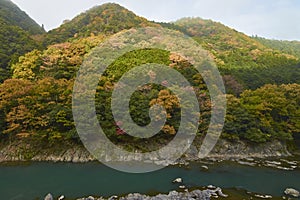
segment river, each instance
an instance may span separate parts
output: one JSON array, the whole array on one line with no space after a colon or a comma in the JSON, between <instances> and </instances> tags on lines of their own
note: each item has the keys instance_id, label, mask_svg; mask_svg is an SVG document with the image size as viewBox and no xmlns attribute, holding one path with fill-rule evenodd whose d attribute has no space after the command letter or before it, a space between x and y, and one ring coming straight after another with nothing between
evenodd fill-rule
<instances>
[{"instance_id":1,"label":"river","mask_svg":"<svg viewBox=\"0 0 300 200\"><path fill-rule=\"evenodd\" d=\"M25 200L42 199L46 194L50 192L55 196L64 195L69 198L83 197L91 195L98 196L103 196L120 195L135 192L150 194L158 192L166 193L171 190L178 189L178 185L171 183L175 178L182 177L185 185L188 187L193 187L206 186L211 184L224 188L239 188L254 192L278 196L282 195L285 188L291 187L300 189L300 172L299 168L292 171L279 170L274 168L245 166L230 162L226 162L210 165L208 170L202 170L201 164L193 163L188 167L171 166L155 172L144 174L129 174L116 171L96 162L80 164L68 163L48 163L44 162L38 163L33 163L10 165L0 165L0 199L11 200Z\"/></svg>"}]
</instances>

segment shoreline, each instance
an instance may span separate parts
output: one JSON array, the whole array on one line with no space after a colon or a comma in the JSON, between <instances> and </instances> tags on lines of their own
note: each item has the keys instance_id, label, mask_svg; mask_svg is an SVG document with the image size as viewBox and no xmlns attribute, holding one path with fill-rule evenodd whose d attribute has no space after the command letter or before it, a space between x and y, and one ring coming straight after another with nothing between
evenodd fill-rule
<instances>
[{"instance_id":1,"label":"shoreline","mask_svg":"<svg viewBox=\"0 0 300 200\"><path fill-rule=\"evenodd\" d=\"M0 163L8 162L29 161L41 161L64 162L83 163L93 161L97 161L81 144L70 144L66 145L62 144L54 146L42 148L41 146L36 146L33 144L19 141L6 145L2 145L0 149ZM250 144L243 141L238 141L232 142L222 139L220 139L214 148L206 158L215 161L242 159L252 158L256 159L277 158L281 158L293 156L287 149L287 145L283 142L277 141L268 142L263 144ZM138 161L145 160L154 160L155 164L162 165L169 165L170 163L161 161L162 160L158 154L154 157L150 158L138 158L122 157L119 155L115 155L104 147L100 150L104 152L102 160L109 162L124 162L132 160ZM198 155L200 147L194 140L194 142L182 157L177 160L176 164L182 164L195 161L204 160Z\"/></svg>"}]
</instances>

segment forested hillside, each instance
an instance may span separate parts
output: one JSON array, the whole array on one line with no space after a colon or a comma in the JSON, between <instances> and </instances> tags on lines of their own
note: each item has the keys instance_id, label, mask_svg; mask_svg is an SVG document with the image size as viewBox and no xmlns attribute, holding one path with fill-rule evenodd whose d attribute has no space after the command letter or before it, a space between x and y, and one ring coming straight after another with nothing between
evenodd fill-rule
<instances>
[{"instance_id":1,"label":"forested hillside","mask_svg":"<svg viewBox=\"0 0 300 200\"><path fill-rule=\"evenodd\" d=\"M230 82L238 81L244 89L255 89L269 83L275 84L276 83L282 84L295 83L295 82L300 83L300 69L297 65L300 61L298 57L294 55L265 45L246 35L228 27L220 23L215 22L211 20L204 20L200 18L185 18L175 22L174 24L162 24L163 26L179 30L192 37L214 56L216 62L221 72L225 75L227 75L225 81ZM240 92L235 90L236 86L228 86L228 89L236 94Z\"/></svg>"},{"instance_id":2,"label":"forested hillside","mask_svg":"<svg viewBox=\"0 0 300 200\"><path fill-rule=\"evenodd\" d=\"M20 63L13 65L13 79L6 80L0 87L0 93L1 97L0 108L2 115L2 135L10 138L27 137L32 137L38 140L51 142L68 140L77 138L77 136L72 117L71 103L73 82L77 71L81 64L85 55L94 47L103 40L103 36L93 36L91 37L49 46L45 51L33 51L20 58ZM228 94L228 108L223 137L233 140L242 139L254 142L264 142L276 139L285 141L293 139L293 134L298 134L300 129L299 119L300 113L300 85L295 84L287 85L267 85L254 91L248 90L242 92L238 98ZM122 141L127 145L130 140L126 134L117 131L117 127L110 110L110 96L115 84L120 77L115 75L124 73L133 67L145 63L152 62L170 65L186 77L192 84L198 96L201 109L201 124L199 128L199 136L206 132L210 114L210 107L209 94L203 82L202 78L198 76L192 66L180 60L168 52L157 50L142 50L125 55L117 60L109 69L99 83L98 92L96 96L98 116L109 137L113 140ZM178 113L179 106L175 96L164 88L153 85L150 85L136 92L132 98L133 102L131 109L133 119L142 125L149 123L148 109L153 102L160 102L164 105L168 105L169 118L161 134L156 137L158 141L171 139L176 131L180 117Z\"/></svg>"},{"instance_id":3,"label":"forested hillside","mask_svg":"<svg viewBox=\"0 0 300 200\"><path fill-rule=\"evenodd\" d=\"M25 138L30 138L35 141L49 143L71 141L79 141L74 124L71 105L73 84L76 74L84 59L95 47L108 37L122 30L147 26L161 26L181 31L192 37L204 47L213 57L222 74L228 94L228 106L225 126L222 137L232 140L242 139L250 142L261 143L272 140L292 141L294 136L300 133L300 62L297 56L271 47L221 24L208 20L197 18L188 18L180 20L172 24L164 23L156 24L138 16L117 4L104 4L83 13L44 35L44 44L50 44L44 49L35 49L19 57L17 62L12 64L10 69L4 68L12 73L12 78L7 79L0 86L0 138L5 141L21 140ZM206 133L210 116L211 105L209 93L202 79L192 65L179 56L169 52L157 49L145 49L128 53L117 59L108 69L99 82L96 97L96 108L98 117L108 136L113 141L121 145L134 143L128 135L120 130L111 113L110 104L112 90L122 74L136 66L147 63L158 63L168 65L184 75L191 84L196 92L201 110L200 123L197 134L200 138ZM155 103L165 106L168 113L167 122L160 133L152 139L158 143L167 142L177 131L180 118L180 106L177 97L169 90L162 86L152 84L143 86L132 95L131 115L134 121L141 125L149 123L148 108ZM35 44L28 33L19 27L20 35L15 38L17 45L24 31L24 41L32 41L32 45L25 50L33 49ZM1 47L2 52L9 54L8 48ZM141 145L139 150L147 150L145 146ZM16 46L16 51L21 47Z\"/></svg>"},{"instance_id":4,"label":"forested hillside","mask_svg":"<svg viewBox=\"0 0 300 200\"><path fill-rule=\"evenodd\" d=\"M63 42L73 38L82 37L87 37L93 35L105 34L106 35L111 35L125 29L129 29L134 27L155 26L155 24L150 22L146 19L136 15L132 12L117 4L112 3L108 3L101 6L97 6L79 15L71 20L67 20L59 27L48 32L45 38L44 43L46 45Z\"/></svg>"},{"instance_id":5,"label":"forested hillside","mask_svg":"<svg viewBox=\"0 0 300 200\"><path fill-rule=\"evenodd\" d=\"M26 31L31 35L43 34L46 31L32 19L23 11L19 8L12 2L9 0L0 0L0 18L7 23L11 25L19 27L25 31Z\"/></svg>"},{"instance_id":6,"label":"forested hillside","mask_svg":"<svg viewBox=\"0 0 300 200\"><path fill-rule=\"evenodd\" d=\"M299 58L300 58L300 41L293 41L275 40L267 39L260 37L256 37L258 36L254 37L252 37L256 40L267 47L281 51L288 54L293 55Z\"/></svg>"},{"instance_id":7,"label":"forested hillside","mask_svg":"<svg viewBox=\"0 0 300 200\"><path fill-rule=\"evenodd\" d=\"M41 48L37 41L34 40L32 36L38 34L44 33L44 30L25 13L21 10L9 0L0 0L0 83L6 79L10 77L11 73L10 69L11 63L18 61L18 57L36 48Z\"/></svg>"}]
</instances>

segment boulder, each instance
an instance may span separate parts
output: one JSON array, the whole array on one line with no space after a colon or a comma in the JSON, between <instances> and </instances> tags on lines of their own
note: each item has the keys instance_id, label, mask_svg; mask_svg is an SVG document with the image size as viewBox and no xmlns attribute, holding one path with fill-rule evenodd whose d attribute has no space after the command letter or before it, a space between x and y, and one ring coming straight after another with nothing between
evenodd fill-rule
<instances>
[{"instance_id":1,"label":"boulder","mask_svg":"<svg viewBox=\"0 0 300 200\"><path fill-rule=\"evenodd\" d=\"M217 192L219 196L223 197L227 197L229 196L223 193L221 188L219 187L218 186L215 190L215 192Z\"/></svg>"},{"instance_id":2,"label":"boulder","mask_svg":"<svg viewBox=\"0 0 300 200\"><path fill-rule=\"evenodd\" d=\"M288 188L283 192L287 195L289 195L297 198L300 197L300 192L295 189L291 188Z\"/></svg>"},{"instance_id":3,"label":"boulder","mask_svg":"<svg viewBox=\"0 0 300 200\"><path fill-rule=\"evenodd\" d=\"M44 199L45 200L53 200L53 198L52 193L51 195L50 193L46 195Z\"/></svg>"},{"instance_id":4,"label":"boulder","mask_svg":"<svg viewBox=\"0 0 300 200\"><path fill-rule=\"evenodd\" d=\"M208 170L209 169L208 166L204 165L203 165L200 167L204 170Z\"/></svg>"},{"instance_id":5,"label":"boulder","mask_svg":"<svg viewBox=\"0 0 300 200\"><path fill-rule=\"evenodd\" d=\"M207 188L210 189L216 189L216 186L210 185L208 185Z\"/></svg>"},{"instance_id":6,"label":"boulder","mask_svg":"<svg viewBox=\"0 0 300 200\"><path fill-rule=\"evenodd\" d=\"M177 178L171 182L175 183L182 183L183 182L182 178Z\"/></svg>"},{"instance_id":7,"label":"boulder","mask_svg":"<svg viewBox=\"0 0 300 200\"><path fill-rule=\"evenodd\" d=\"M58 200L62 200L66 198L64 197L66 196L62 195L58 198Z\"/></svg>"},{"instance_id":8,"label":"boulder","mask_svg":"<svg viewBox=\"0 0 300 200\"><path fill-rule=\"evenodd\" d=\"M118 199L118 196L114 195L115 196L111 196L108 200L113 200Z\"/></svg>"}]
</instances>

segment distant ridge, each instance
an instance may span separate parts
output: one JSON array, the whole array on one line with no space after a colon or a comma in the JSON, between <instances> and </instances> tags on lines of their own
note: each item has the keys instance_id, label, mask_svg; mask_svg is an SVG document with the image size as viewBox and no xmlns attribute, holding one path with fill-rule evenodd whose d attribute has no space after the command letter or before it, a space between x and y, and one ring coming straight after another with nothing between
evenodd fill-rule
<instances>
[{"instance_id":1,"label":"distant ridge","mask_svg":"<svg viewBox=\"0 0 300 200\"><path fill-rule=\"evenodd\" d=\"M71 38L78 37L86 37L92 35L102 35L100 34L110 35L114 34L122 30L129 29L134 27L153 26L157 26L157 24L150 22L146 19L136 15L132 12L125 8L117 4L113 3L107 3L102 5L94 7L85 12L80 14L73 19L65 21L61 26L48 32L45 40L45 44L51 44L58 43L66 41Z\"/></svg>"}]
</instances>

